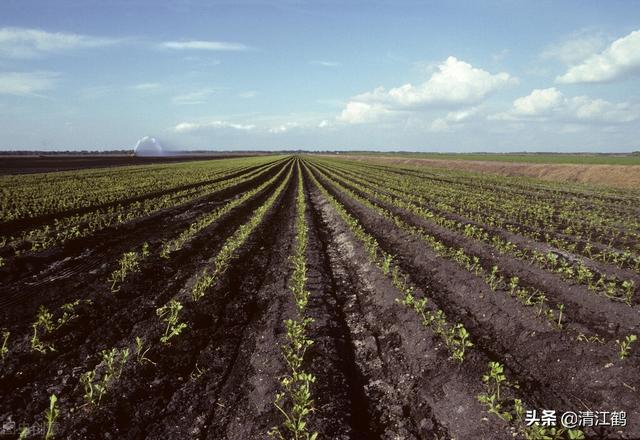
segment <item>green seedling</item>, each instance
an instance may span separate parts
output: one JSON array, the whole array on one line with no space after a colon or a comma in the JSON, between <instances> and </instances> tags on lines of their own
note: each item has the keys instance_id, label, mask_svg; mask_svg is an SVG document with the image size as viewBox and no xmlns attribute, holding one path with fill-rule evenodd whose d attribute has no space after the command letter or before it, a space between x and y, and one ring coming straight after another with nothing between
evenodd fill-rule
<instances>
[{"instance_id":1,"label":"green seedling","mask_svg":"<svg viewBox=\"0 0 640 440\"><path fill-rule=\"evenodd\" d=\"M45 333L49 333L53 332L55 326L54 324L53 315L45 306L41 305L38 310L37 320L35 324L43 329Z\"/></svg>"},{"instance_id":2,"label":"green seedling","mask_svg":"<svg viewBox=\"0 0 640 440\"><path fill-rule=\"evenodd\" d=\"M30 433L30 428L26 426L22 428L19 435L18 440L23 440L27 439Z\"/></svg>"},{"instance_id":3,"label":"green seedling","mask_svg":"<svg viewBox=\"0 0 640 440\"><path fill-rule=\"evenodd\" d=\"M37 351L44 354L48 351L56 351L52 344L42 341L39 336L38 331L38 324L34 323L32 326L33 330L33 334L31 340L31 346L32 350Z\"/></svg>"},{"instance_id":4,"label":"green seedling","mask_svg":"<svg viewBox=\"0 0 640 440\"><path fill-rule=\"evenodd\" d=\"M8 349L8 340L10 336L10 332L7 330L3 329L1 335L2 333L2 344L0 347L0 358L3 362L9 350Z\"/></svg>"},{"instance_id":5,"label":"green seedling","mask_svg":"<svg viewBox=\"0 0 640 440\"><path fill-rule=\"evenodd\" d=\"M47 427L44 438L45 440L49 440L53 438L55 434L55 421L59 415L59 411L56 406L58 400L55 394L50 395L50 403L49 407L45 413L45 418L47 423Z\"/></svg>"},{"instance_id":6,"label":"green seedling","mask_svg":"<svg viewBox=\"0 0 640 440\"><path fill-rule=\"evenodd\" d=\"M57 320L54 320L54 316L43 304L39 308L36 322L32 324L33 331L33 335L31 339L31 346L32 350L44 353L48 351L56 351L52 344L42 341L40 334L44 336L48 335L61 328L72 320L79 316L75 313L75 309L81 302L79 299L73 302L65 304L60 307L62 314Z\"/></svg>"},{"instance_id":7,"label":"green seedling","mask_svg":"<svg viewBox=\"0 0 640 440\"><path fill-rule=\"evenodd\" d=\"M130 352L129 348L124 348L120 350L116 348L101 351L101 362L93 369L82 374L79 382L83 385L86 404L98 405L114 380L120 379L124 366L128 360Z\"/></svg>"},{"instance_id":8,"label":"green seedling","mask_svg":"<svg viewBox=\"0 0 640 440\"><path fill-rule=\"evenodd\" d=\"M625 303L630 306L632 305L633 298L634 292L634 282L631 280L627 280L622 283L623 295Z\"/></svg>"},{"instance_id":9,"label":"green seedling","mask_svg":"<svg viewBox=\"0 0 640 440\"><path fill-rule=\"evenodd\" d=\"M525 440L562 440L566 439L573 440L584 440L585 438L584 433L578 429L573 429L550 427L543 426L537 423L527 426L525 419L525 414L526 412L522 403L521 399L514 399L514 406L515 420L518 430L523 436Z\"/></svg>"},{"instance_id":10,"label":"green seedling","mask_svg":"<svg viewBox=\"0 0 640 440\"><path fill-rule=\"evenodd\" d=\"M188 327L186 323L180 323L178 315L183 308L183 306L179 301L172 299L164 306L157 309L156 314L167 324L163 335L160 340L164 344L168 344L170 339L181 334L183 330Z\"/></svg>"},{"instance_id":11,"label":"green seedling","mask_svg":"<svg viewBox=\"0 0 640 440\"><path fill-rule=\"evenodd\" d=\"M84 398L87 403L95 404L97 402L94 395L97 390L96 384L94 384L94 380L96 374L94 370L90 370L80 375L80 382L83 387L84 391Z\"/></svg>"},{"instance_id":12,"label":"green seedling","mask_svg":"<svg viewBox=\"0 0 640 440\"><path fill-rule=\"evenodd\" d=\"M456 334L453 340L453 351L452 358L461 363L464 361L465 349L473 347L473 343L469 339L470 335L469 333L462 324L458 323L454 327Z\"/></svg>"},{"instance_id":13,"label":"green seedling","mask_svg":"<svg viewBox=\"0 0 640 440\"><path fill-rule=\"evenodd\" d=\"M140 272L139 257L138 253L134 251L130 251L123 254L118 262L118 268L112 272L108 279L111 284L111 290L114 294L119 291L121 285L125 280L129 273Z\"/></svg>"},{"instance_id":14,"label":"green seedling","mask_svg":"<svg viewBox=\"0 0 640 440\"><path fill-rule=\"evenodd\" d=\"M511 296L516 296L517 289L519 285L519 279L517 276L513 276L515 277L510 278L509 287Z\"/></svg>"},{"instance_id":15,"label":"green seedling","mask_svg":"<svg viewBox=\"0 0 640 440\"><path fill-rule=\"evenodd\" d=\"M311 373L295 372L293 374L282 379L281 382L285 391L276 394L275 401L275 406L285 419L283 426L290 435L283 434L279 428L274 427L267 433L271 437L280 440L298 439L311 440L316 440L318 436L318 432L308 432L306 420L309 414L314 411L310 388L315 381L315 377ZM289 405L285 405L285 396L291 396L291 401Z\"/></svg>"},{"instance_id":16,"label":"green seedling","mask_svg":"<svg viewBox=\"0 0 640 440\"><path fill-rule=\"evenodd\" d=\"M579 334L576 339L579 341L583 342L596 343L604 344L604 339L596 335L592 335L587 337L584 333L579 333Z\"/></svg>"},{"instance_id":17,"label":"green seedling","mask_svg":"<svg viewBox=\"0 0 640 440\"><path fill-rule=\"evenodd\" d=\"M501 276L498 275L499 271L498 267L497 266L493 266L491 272L487 278L487 282L492 290L496 290L503 280Z\"/></svg>"},{"instance_id":18,"label":"green seedling","mask_svg":"<svg viewBox=\"0 0 640 440\"><path fill-rule=\"evenodd\" d=\"M143 364L144 362L148 362L154 365L157 364L145 356L150 349L150 347L144 348L144 341L137 335L135 339L136 349L136 356L138 364Z\"/></svg>"},{"instance_id":19,"label":"green seedling","mask_svg":"<svg viewBox=\"0 0 640 440\"><path fill-rule=\"evenodd\" d=\"M503 403L500 396L501 387L508 384L504 371L503 365L497 362L489 362L489 372L481 377L486 389L486 393L477 396L478 401L488 407L488 412L494 414L503 420L507 422L511 421L513 416L507 411L503 411L502 407Z\"/></svg>"},{"instance_id":20,"label":"green seedling","mask_svg":"<svg viewBox=\"0 0 640 440\"><path fill-rule=\"evenodd\" d=\"M634 334L626 336L624 340L616 340L616 344L618 345L619 349L618 357L622 360L628 357L630 353L631 348L631 344L637 340L637 335Z\"/></svg>"},{"instance_id":21,"label":"green seedling","mask_svg":"<svg viewBox=\"0 0 640 440\"><path fill-rule=\"evenodd\" d=\"M196 362L195 369L190 374L190 378L195 381L196 380L198 379L204 374L205 370L201 369Z\"/></svg>"},{"instance_id":22,"label":"green seedling","mask_svg":"<svg viewBox=\"0 0 640 440\"><path fill-rule=\"evenodd\" d=\"M382 269L384 275L387 276L389 275L391 269L391 265L393 260L393 256L390 254L385 254L381 264L381 271Z\"/></svg>"}]
</instances>

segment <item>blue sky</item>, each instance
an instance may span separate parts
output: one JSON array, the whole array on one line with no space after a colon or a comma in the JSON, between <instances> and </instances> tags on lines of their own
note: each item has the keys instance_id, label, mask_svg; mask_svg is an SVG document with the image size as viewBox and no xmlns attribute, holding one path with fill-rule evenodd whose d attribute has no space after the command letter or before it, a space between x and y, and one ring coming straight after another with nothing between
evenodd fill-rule
<instances>
[{"instance_id":1,"label":"blue sky","mask_svg":"<svg viewBox=\"0 0 640 440\"><path fill-rule=\"evenodd\" d=\"M142 135L154 136L171 148L208 149L367 149L433 151L640 151L640 2L636 1L335 1L189 1L3 0L0 4L0 149L98 149L131 148Z\"/></svg>"}]
</instances>

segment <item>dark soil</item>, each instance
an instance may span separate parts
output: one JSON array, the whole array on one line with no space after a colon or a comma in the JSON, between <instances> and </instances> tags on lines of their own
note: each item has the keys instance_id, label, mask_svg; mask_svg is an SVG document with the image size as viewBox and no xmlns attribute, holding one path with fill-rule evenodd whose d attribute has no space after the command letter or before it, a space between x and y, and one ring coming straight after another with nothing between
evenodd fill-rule
<instances>
[{"instance_id":1,"label":"dark soil","mask_svg":"<svg viewBox=\"0 0 640 440\"><path fill-rule=\"evenodd\" d=\"M616 362L616 345L579 344L564 333L555 330L546 323L540 321L525 307L509 296L491 291L483 280L457 266L454 262L442 259L423 242L399 229L392 223L357 202L346 197L333 188L322 175L314 171L319 179L340 202L354 215L370 234L374 236L385 250L397 255L405 272L409 273L413 282L419 286L431 286L435 303L449 316L462 323L470 332L477 348L488 358L500 361L510 369L528 398L535 406L568 411L585 406L592 408L626 408L628 417L633 419L621 438L640 438L640 415L634 413L634 408L640 407L640 399L633 389L640 387L637 375L638 354L622 362ZM616 438L613 433L607 433L608 438Z\"/></svg>"},{"instance_id":2,"label":"dark soil","mask_svg":"<svg viewBox=\"0 0 640 440\"><path fill-rule=\"evenodd\" d=\"M287 368L281 349L286 340L284 321L298 313L288 284L293 271L290 261L295 242L295 201L298 178L297 160L287 160L263 176L188 203L52 249L19 257L0 272L0 327L11 331L8 356L0 364L0 427L9 420L33 426L42 424L51 393L59 397L56 439L102 439L268 439L267 432L284 421L273 402ZM614 340L638 328L635 308L619 308L550 274L493 252L487 246L430 224L406 212L394 211L406 221L439 237L442 241L480 256L484 266L497 265L518 275L527 285L544 287L567 306L567 325L605 335L606 344L577 342L572 333L558 330L502 290L492 291L481 278L440 257L422 241L336 189L317 167L301 162L307 206L308 244L306 252L308 303L305 314L313 319L306 335L314 342L306 354L304 368L317 378L310 389L315 408L308 420L309 429L326 440L426 439L495 440L518 438L514 427L487 412L476 397L486 390L481 378L491 360L505 364L507 377L521 386L513 392L530 408L564 410L627 411L628 426L622 430L586 431L589 439L640 439L638 350L620 362ZM365 249L311 179L311 172L327 189L397 261L416 288L415 294L444 311L449 322L460 322L470 331L473 344L462 364L453 361L446 346L413 310L398 302L402 294L375 264L371 263ZM290 166L293 172L283 191L249 239L235 253L230 267L197 303L188 296L192 285L205 268L209 268L228 237L249 218L283 180ZM202 231L182 249L165 259L157 255L162 242L176 236L197 218L284 170L279 180ZM130 357L118 379L113 381L99 405L86 404L80 375L101 365L100 350L130 348ZM78 317L42 339L56 349L43 355L31 349L32 326L39 306L44 304L58 319L61 305L77 299L85 300L76 310ZM152 253L114 294L107 279L123 252L139 248L146 241ZM166 345L158 342L165 329L155 310L176 297L184 304L179 319L189 326ZM143 339L147 361L136 355L135 337Z\"/></svg>"}]
</instances>

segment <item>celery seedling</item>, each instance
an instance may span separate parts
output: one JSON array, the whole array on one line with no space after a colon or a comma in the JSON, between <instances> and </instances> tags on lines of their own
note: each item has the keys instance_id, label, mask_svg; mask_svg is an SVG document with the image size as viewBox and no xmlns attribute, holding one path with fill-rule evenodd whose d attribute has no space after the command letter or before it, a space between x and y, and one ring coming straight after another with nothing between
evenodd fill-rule
<instances>
[{"instance_id":1,"label":"celery seedling","mask_svg":"<svg viewBox=\"0 0 640 440\"><path fill-rule=\"evenodd\" d=\"M631 349L631 344L637 340L637 335L634 334L626 336L624 340L616 340L616 343L619 347L619 352L618 354L620 359L622 360L628 357Z\"/></svg>"},{"instance_id":2,"label":"celery seedling","mask_svg":"<svg viewBox=\"0 0 640 440\"><path fill-rule=\"evenodd\" d=\"M45 417L47 422L47 427L44 439L47 440L52 439L55 434L54 432L55 426L55 421L59 415L59 411L56 406L58 400L55 394L50 395L50 404L48 409L45 413Z\"/></svg>"},{"instance_id":3,"label":"celery seedling","mask_svg":"<svg viewBox=\"0 0 640 440\"><path fill-rule=\"evenodd\" d=\"M167 325L164 334L160 339L163 344L167 344L172 337L177 336L187 327L187 324L178 322L179 320L178 316L180 311L183 309L183 305L178 301L172 298L165 306L161 307L156 310L157 316L161 318Z\"/></svg>"},{"instance_id":4,"label":"celery seedling","mask_svg":"<svg viewBox=\"0 0 640 440\"><path fill-rule=\"evenodd\" d=\"M4 360L6 355L8 352L8 339L10 335L10 332L6 330L2 330L2 345L0 348L0 360Z\"/></svg>"}]
</instances>

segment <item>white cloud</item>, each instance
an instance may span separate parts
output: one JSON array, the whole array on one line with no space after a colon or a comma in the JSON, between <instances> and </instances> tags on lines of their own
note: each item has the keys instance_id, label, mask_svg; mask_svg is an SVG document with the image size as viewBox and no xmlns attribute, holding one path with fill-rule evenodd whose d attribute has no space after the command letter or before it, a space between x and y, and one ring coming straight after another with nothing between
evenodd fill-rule
<instances>
[{"instance_id":1,"label":"white cloud","mask_svg":"<svg viewBox=\"0 0 640 440\"><path fill-rule=\"evenodd\" d=\"M277 134L286 132L293 128L296 128L300 126L300 124L295 122L289 122L270 128L268 131L273 134Z\"/></svg>"},{"instance_id":2,"label":"white cloud","mask_svg":"<svg viewBox=\"0 0 640 440\"><path fill-rule=\"evenodd\" d=\"M257 92L255 91L244 91L246 92L241 92L238 96L243 99L249 99L253 98L257 96Z\"/></svg>"},{"instance_id":3,"label":"white cloud","mask_svg":"<svg viewBox=\"0 0 640 440\"><path fill-rule=\"evenodd\" d=\"M309 64L316 65L317 65L325 67L337 67L341 65L341 63L333 61L314 60L309 62L311 63Z\"/></svg>"},{"instance_id":4,"label":"white cloud","mask_svg":"<svg viewBox=\"0 0 640 440\"><path fill-rule=\"evenodd\" d=\"M632 74L640 74L640 30L631 32L629 35L616 40L601 53L594 54L587 58L582 62L569 68L565 74L557 77L555 82L567 84L575 83L606 82L616 80Z\"/></svg>"},{"instance_id":5,"label":"white cloud","mask_svg":"<svg viewBox=\"0 0 640 440\"><path fill-rule=\"evenodd\" d=\"M346 105L341 114L337 117L338 121L351 124L374 122L384 117L397 116L402 112L416 111L422 109L441 107L463 107L479 103L490 94L504 87L518 83L517 79L504 72L492 74L451 56L442 62L426 81L417 85L407 84L387 90L383 87L379 87L371 91L353 97Z\"/></svg>"},{"instance_id":6,"label":"white cloud","mask_svg":"<svg viewBox=\"0 0 640 440\"><path fill-rule=\"evenodd\" d=\"M493 74L473 66L450 55L437 69L426 82L416 86L407 84L386 91L384 87L379 87L369 92L354 97L355 101L370 102L382 102L399 107L415 107L429 105L465 105L479 102L492 92L509 85L517 83L517 79L504 72Z\"/></svg>"},{"instance_id":7,"label":"white cloud","mask_svg":"<svg viewBox=\"0 0 640 440\"><path fill-rule=\"evenodd\" d=\"M584 31L571 37L567 40L561 43L557 43L549 46L540 54L540 58L544 60L557 60L565 64L570 65L578 63L584 60L590 56L604 49L606 45L606 41L605 36L601 33L589 33Z\"/></svg>"},{"instance_id":8,"label":"white cloud","mask_svg":"<svg viewBox=\"0 0 640 440\"><path fill-rule=\"evenodd\" d=\"M538 121L554 121L585 124L592 123L601 123L616 124L630 122L640 118L640 107L627 103L613 103L600 99L594 99L587 96L566 97L559 91L554 88L537 89L527 96L516 99L513 103L512 109L506 112L495 115L489 119L515 121L521 120Z\"/></svg>"},{"instance_id":9,"label":"white cloud","mask_svg":"<svg viewBox=\"0 0 640 440\"><path fill-rule=\"evenodd\" d=\"M472 107L464 110L452 112L448 112L445 117L435 119L432 123L430 127L432 131L449 131L452 126L459 125L470 119L478 113L479 109L478 107Z\"/></svg>"},{"instance_id":10,"label":"white cloud","mask_svg":"<svg viewBox=\"0 0 640 440\"><path fill-rule=\"evenodd\" d=\"M58 73L48 72L0 72L0 94L17 95L36 95L40 92L53 88L58 77Z\"/></svg>"},{"instance_id":11,"label":"white cloud","mask_svg":"<svg viewBox=\"0 0 640 440\"><path fill-rule=\"evenodd\" d=\"M379 120L383 116L387 115L392 112L383 105L379 103L369 103L353 101L348 103L337 119L342 122L353 124L372 122Z\"/></svg>"},{"instance_id":12,"label":"white cloud","mask_svg":"<svg viewBox=\"0 0 640 440\"><path fill-rule=\"evenodd\" d=\"M210 98L217 90L210 88L204 88L196 91L174 96L172 99L173 103L177 105L191 105L202 104L208 102Z\"/></svg>"},{"instance_id":13,"label":"white cloud","mask_svg":"<svg viewBox=\"0 0 640 440\"><path fill-rule=\"evenodd\" d=\"M249 47L240 43L216 41L207 41L196 40L192 41L169 41L161 43L161 47L169 49L180 50L196 50L219 51L242 51L249 50Z\"/></svg>"},{"instance_id":14,"label":"white cloud","mask_svg":"<svg viewBox=\"0 0 640 440\"><path fill-rule=\"evenodd\" d=\"M160 83L148 82L144 83L140 83L132 86L130 88L134 90L143 91L151 91L160 89L162 86Z\"/></svg>"},{"instance_id":15,"label":"white cloud","mask_svg":"<svg viewBox=\"0 0 640 440\"><path fill-rule=\"evenodd\" d=\"M254 125L239 124L221 120L212 120L214 121L196 122L183 122L176 125L173 129L176 133L189 133L206 131L220 129L227 129L244 130L246 131L255 129Z\"/></svg>"},{"instance_id":16,"label":"white cloud","mask_svg":"<svg viewBox=\"0 0 640 440\"><path fill-rule=\"evenodd\" d=\"M532 91L530 95L518 98L513 102L513 114L524 116L529 115L533 116L546 113L551 110L558 107L564 100L563 94L554 88L549 88L547 89L536 89Z\"/></svg>"},{"instance_id":17,"label":"white cloud","mask_svg":"<svg viewBox=\"0 0 640 440\"><path fill-rule=\"evenodd\" d=\"M121 40L106 38L101 38L71 33L51 32L36 29L13 27L0 28L0 56L5 56L11 58L30 58L49 53L56 53L74 49L91 48L105 46L116 43Z\"/></svg>"}]
</instances>

